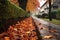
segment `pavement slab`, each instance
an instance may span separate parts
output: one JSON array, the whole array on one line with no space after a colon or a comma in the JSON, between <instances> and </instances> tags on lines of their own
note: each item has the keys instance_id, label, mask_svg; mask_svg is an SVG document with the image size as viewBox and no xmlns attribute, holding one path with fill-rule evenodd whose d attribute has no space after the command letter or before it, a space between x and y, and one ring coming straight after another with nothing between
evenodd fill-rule
<instances>
[{"instance_id":1,"label":"pavement slab","mask_svg":"<svg viewBox=\"0 0 60 40\"><path fill-rule=\"evenodd\" d=\"M43 25L42 24L40 25L37 23L41 23L35 20L34 21L36 24L38 28L43 40L57 40L57 38L53 35L50 33L49 32L48 27L46 27ZM45 36L49 36L52 35L52 38L44 38Z\"/></svg>"},{"instance_id":2,"label":"pavement slab","mask_svg":"<svg viewBox=\"0 0 60 40\"><path fill-rule=\"evenodd\" d=\"M43 40L60 40L60 27L59 27L55 25L55 27L52 23L46 22L46 21L33 16L32 18L34 19L35 24L36 24L41 35ZM53 32L50 32L49 27L51 25L53 25L53 27L51 27L51 31ZM51 38L46 38L49 37Z\"/></svg>"}]
</instances>

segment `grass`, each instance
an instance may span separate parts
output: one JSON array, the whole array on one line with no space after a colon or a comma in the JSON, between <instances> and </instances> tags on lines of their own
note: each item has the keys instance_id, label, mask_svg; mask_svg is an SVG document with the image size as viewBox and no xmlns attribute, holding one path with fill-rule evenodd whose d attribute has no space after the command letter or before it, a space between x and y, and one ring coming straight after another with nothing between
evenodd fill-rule
<instances>
[{"instance_id":1,"label":"grass","mask_svg":"<svg viewBox=\"0 0 60 40\"><path fill-rule=\"evenodd\" d=\"M60 26L60 20L52 19L52 21L49 21L49 19L43 18L42 19L52 23Z\"/></svg>"}]
</instances>

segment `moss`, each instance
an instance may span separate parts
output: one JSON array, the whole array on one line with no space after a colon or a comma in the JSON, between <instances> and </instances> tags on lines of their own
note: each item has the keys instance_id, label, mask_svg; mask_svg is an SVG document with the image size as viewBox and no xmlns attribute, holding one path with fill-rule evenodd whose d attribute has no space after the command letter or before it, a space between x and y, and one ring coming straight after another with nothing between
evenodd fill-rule
<instances>
[{"instance_id":1,"label":"moss","mask_svg":"<svg viewBox=\"0 0 60 40\"><path fill-rule=\"evenodd\" d=\"M7 5L3 4L0 3L1 7L0 8L1 10L0 11L1 14L0 17L6 19L19 17L26 17L27 16L28 17L29 16L27 12L25 11L20 7L14 4L7 0L6 2L5 0L6 4ZM5 8L1 8L3 6L5 6Z\"/></svg>"}]
</instances>

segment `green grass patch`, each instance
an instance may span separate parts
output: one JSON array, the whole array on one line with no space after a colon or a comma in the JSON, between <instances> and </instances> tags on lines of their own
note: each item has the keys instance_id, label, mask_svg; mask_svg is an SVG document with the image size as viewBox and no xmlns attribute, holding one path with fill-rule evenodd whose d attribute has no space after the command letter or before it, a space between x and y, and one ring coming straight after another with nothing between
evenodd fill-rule
<instances>
[{"instance_id":1,"label":"green grass patch","mask_svg":"<svg viewBox=\"0 0 60 40\"><path fill-rule=\"evenodd\" d=\"M52 21L49 21L49 19L43 18L42 19L52 23L60 26L60 20L52 19Z\"/></svg>"}]
</instances>

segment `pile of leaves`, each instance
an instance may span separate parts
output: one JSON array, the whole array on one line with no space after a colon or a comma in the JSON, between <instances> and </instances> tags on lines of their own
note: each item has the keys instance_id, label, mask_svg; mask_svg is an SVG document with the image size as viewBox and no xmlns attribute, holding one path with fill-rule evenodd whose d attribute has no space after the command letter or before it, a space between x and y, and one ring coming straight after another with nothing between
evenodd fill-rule
<instances>
[{"instance_id":1,"label":"pile of leaves","mask_svg":"<svg viewBox=\"0 0 60 40\"><path fill-rule=\"evenodd\" d=\"M18 22L14 25L9 26L9 27L6 33L4 34L5 36L0 38L0 40L8 40L6 39L11 40L37 40L38 39L37 36L35 28L33 21L33 20L30 16L29 18L25 18L25 19L21 21L16 21Z\"/></svg>"}]
</instances>

